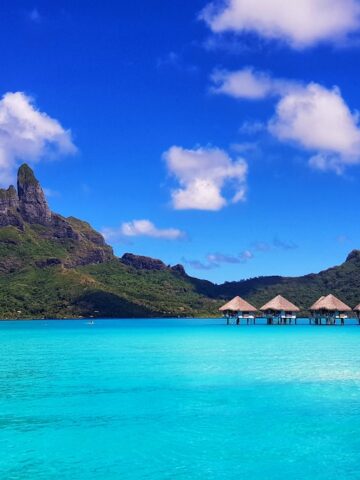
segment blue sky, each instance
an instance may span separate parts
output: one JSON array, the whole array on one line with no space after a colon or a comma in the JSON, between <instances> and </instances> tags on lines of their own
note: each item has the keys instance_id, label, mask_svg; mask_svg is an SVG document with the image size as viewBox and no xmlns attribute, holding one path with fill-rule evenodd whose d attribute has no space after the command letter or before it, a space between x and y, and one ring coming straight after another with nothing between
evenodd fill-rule
<instances>
[{"instance_id":1,"label":"blue sky","mask_svg":"<svg viewBox=\"0 0 360 480\"><path fill-rule=\"evenodd\" d=\"M0 9L0 44L2 55L0 85L0 181L4 187L12 181L18 164L29 161L46 189L52 209L66 216L72 215L86 220L105 234L119 256L126 251L157 257L170 264L183 263L189 274L219 282L269 274L298 275L317 271L343 261L349 251L360 246L360 232L358 226L359 196L360 130L357 111L360 107L359 45L360 15L358 0L304 0L298 6L284 0L231 0L212 4L208 1L134 0L130 2L4 1Z\"/></svg>"}]
</instances>

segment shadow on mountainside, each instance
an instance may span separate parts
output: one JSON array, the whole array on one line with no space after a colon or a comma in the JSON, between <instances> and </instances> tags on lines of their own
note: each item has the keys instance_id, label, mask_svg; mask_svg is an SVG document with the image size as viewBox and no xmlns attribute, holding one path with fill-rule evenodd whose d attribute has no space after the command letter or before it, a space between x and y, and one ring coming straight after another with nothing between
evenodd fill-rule
<instances>
[{"instance_id":1,"label":"shadow on mountainside","mask_svg":"<svg viewBox=\"0 0 360 480\"><path fill-rule=\"evenodd\" d=\"M115 294L110 292L100 291L92 291L84 293L75 299L74 304L82 316L92 316L100 318L108 317L109 318L145 317L154 317L160 314L155 311L122 298Z\"/></svg>"}]
</instances>

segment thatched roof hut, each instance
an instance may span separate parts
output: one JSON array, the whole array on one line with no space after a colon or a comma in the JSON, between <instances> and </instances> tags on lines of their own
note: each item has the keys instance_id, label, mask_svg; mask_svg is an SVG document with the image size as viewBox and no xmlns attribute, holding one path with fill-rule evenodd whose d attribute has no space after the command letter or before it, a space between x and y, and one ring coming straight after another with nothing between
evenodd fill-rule
<instances>
[{"instance_id":1,"label":"thatched roof hut","mask_svg":"<svg viewBox=\"0 0 360 480\"><path fill-rule=\"evenodd\" d=\"M325 297L326 296L321 296L310 308L311 311L316 310L317 304L321 302Z\"/></svg>"},{"instance_id":2,"label":"thatched roof hut","mask_svg":"<svg viewBox=\"0 0 360 480\"><path fill-rule=\"evenodd\" d=\"M338 312L348 312L352 310L349 306L333 295L331 294L324 297L321 297L311 308L312 311L317 311Z\"/></svg>"},{"instance_id":3,"label":"thatched roof hut","mask_svg":"<svg viewBox=\"0 0 360 480\"><path fill-rule=\"evenodd\" d=\"M246 301L237 295L236 297L218 309L223 312L229 311L232 312L256 312L257 310L256 308Z\"/></svg>"},{"instance_id":4,"label":"thatched roof hut","mask_svg":"<svg viewBox=\"0 0 360 480\"><path fill-rule=\"evenodd\" d=\"M360 312L360 304L358 304L354 309L354 311L359 312Z\"/></svg>"},{"instance_id":5,"label":"thatched roof hut","mask_svg":"<svg viewBox=\"0 0 360 480\"><path fill-rule=\"evenodd\" d=\"M273 299L260 308L261 311L286 312L296 312L300 311L300 309L292 303L280 295L278 295Z\"/></svg>"}]
</instances>

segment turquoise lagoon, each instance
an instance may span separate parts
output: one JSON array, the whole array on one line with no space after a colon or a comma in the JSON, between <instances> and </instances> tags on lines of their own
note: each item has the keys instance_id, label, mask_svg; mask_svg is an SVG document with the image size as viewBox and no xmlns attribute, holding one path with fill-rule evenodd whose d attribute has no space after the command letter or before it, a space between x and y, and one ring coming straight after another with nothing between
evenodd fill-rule
<instances>
[{"instance_id":1,"label":"turquoise lagoon","mask_svg":"<svg viewBox=\"0 0 360 480\"><path fill-rule=\"evenodd\" d=\"M97 320L94 326L84 321L60 321L0 322L0 479L90 480L191 479L197 480L248 479L297 479L360 479L360 328L355 326L343 327L276 326L226 327L221 320Z\"/></svg>"}]
</instances>

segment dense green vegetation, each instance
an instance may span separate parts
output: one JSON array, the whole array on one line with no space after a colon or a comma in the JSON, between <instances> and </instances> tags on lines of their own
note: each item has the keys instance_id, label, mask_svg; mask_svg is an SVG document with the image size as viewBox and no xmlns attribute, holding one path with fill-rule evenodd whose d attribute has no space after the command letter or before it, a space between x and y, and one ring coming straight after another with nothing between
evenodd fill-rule
<instances>
[{"instance_id":1,"label":"dense green vegetation","mask_svg":"<svg viewBox=\"0 0 360 480\"><path fill-rule=\"evenodd\" d=\"M264 303L278 294L281 294L297 305L303 312L307 312L310 306L321 296L331 293L337 296L353 308L360 303L360 251L354 251L349 255L347 259L342 265L328 269L317 274L312 274L300 277L262 277L240 282L232 282L223 284L217 288L217 296L223 296L232 297L236 295L244 296L257 307L260 308Z\"/></svg>"},{"instance_id":2,"label":"dense green vegetation","mask_svg":"<svg viewBox=\"0 0 360 480\"><path fill-rule=\"evenodd\" d=\"M275 277L263 277L220 285L187 276L181 264L170 268L159 260L127 254L120 259L114 256L111 247L105 244L103 237L87 223L73 217L65 218L50 211L41 187L30 167L24 164L18 171L18 188L0 189L0 318L62 318L97 317L210 316L218 315L218 307L233 296L240 295L259 308L275 295L282 294L301 308L304 313L314 301L322 295L333 293L353 307L360 302L360 251L354 251L343 264L320 273L297 278Z\"/></svg>"},{"instance_id":3,"label":"dense green vegetation","mask_svg":"<svg viewBox=\"0 0 360 480\"><path fill-rule=\"evenodd\" d=\"M74 318L83 316L106 317L159 316L200 316L217 315L217 309L225 300L239 294L258 307L279 293L295 303L304 311L321 295L333 293L353 307L360 302L360 252L353 252L344 264L319 273L297 278L275 277L261 277L239 282L231 282L219 285L189 277L180 271L165 267L161 270L137 268L126 264L111 254L109 247L99 245L98 234L85 222L72 218L67 220L80 238L57 238L49 226L25 224L22 229L12 226L0 227L0 318ZM108 257L94 264L90 258L95 249L104 250Z\"/></svg>"},{"instance_id":4,"label":"dense green vegetation","mask_svg":"<svg viewBox=\"0 0 360 480\"><path fill-rule=\"evenodd\" d=\"M207 316L215 313L219 302L198 292L187 277L167 269L163 270L141 270L126 266L116 259L112 262L82 267L78 270L96 281L96 285L109 292L126 300L134 305L141 305L144 311L142 314L166 316ZM114 316L114 312L108 311L109 315ZM121 313L117 312L115 316Z\"/></svg>"},{"instance_id":5,"label":"dense green vegetation","mask_svg":"<svg viewBox=\"0 0 360 480\"><path fill-rule=\"evenodd\" d=\"M89 238L96 234L89 225L76 219L70 218L71 225L87 237L79 241L70 238L58 239L49 234L49 227L38 225L26 225L23 231L11 226L0 228L0 318L23 318L40 317L67 318L83 316L106 316L113 317L136 316L179 316L207 315L216 311L218 302L196 292L195 287L182 275L170 269L160 270L139 270L123 264L114 256L104 263L77 265L79 259L82 260L94 246Z\"/></svg>"}]
</instances>

